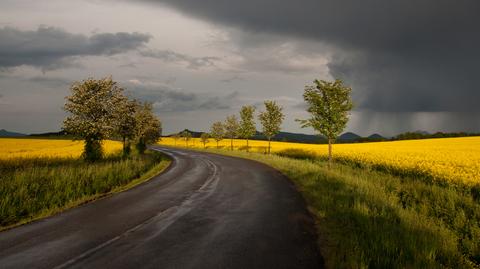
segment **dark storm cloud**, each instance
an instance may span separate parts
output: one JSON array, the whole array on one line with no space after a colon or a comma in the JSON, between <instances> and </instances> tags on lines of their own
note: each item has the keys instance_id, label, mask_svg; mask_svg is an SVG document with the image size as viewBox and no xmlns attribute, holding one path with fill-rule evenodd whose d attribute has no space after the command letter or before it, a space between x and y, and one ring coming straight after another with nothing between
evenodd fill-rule
<instances>
[{"instance_id":1,"label":"dark storm cloud","mask_svg":"<svg viewBox=\"0 0 480 269\"><path fill-rule=\"evenodd\" d=\"M71 57L80 56L103 55L107 56L122 53L142 47L151 39L151 35L140 33L128 33L124 32L112 33L99 33L88 36L70 33L58 28L41 26L36 31L24 31L10 27L6 27L0 28L0 68L9 68L24 65L39 67L45 70L58 68L71 65L72 61Z\"/></svg>"},{"instance_id":2,"label":"dark storm cloud","mask_svg":"<svg viewBox=\"0 0 480 269\"><path fill-rule=\"evenodd\" d=\"M208 67L215 66L215 61L219 60L219 58L206 56L207 57L195 57L188 55L179 53L169 50L161 50L147 49L149 50L144 50L139 53L145 57L149 57L159 59L166 62L178 63L182 63L186 64L188 68L194 69L198 69L204 67Z\"/></svg>"},{"instance_id":3,"label":"dark storm cloud","mask_svg":"<svg viewBox=\"0 0 480 269\"><path fill-rule=\"evenodd\" d=\"M368 110L384 112L398 112L443 111L479 113L480 90L478 86L478 63L480 59L480 17L477 13L480 9L480 2L475 0L434 0L412 1L396 0L392 1L374 0L359 1L355 0L305 0L301 1L255 0L233 1L213 0L207 1L185 0L152 0L147 2L161 2L179 10L194 16L241 29L246 32L259 33L272 33L318 41L330 45L333 51L328 67L332 76L345 79L347 83L353 86L358 110Z\"/></svg>"},{"instance_id":4,"label":"dark storm cloud","mask_svg":"<svg viewBox=\"0 0 480 269\"><path fill-rule=\"evenodd\" d=\"M134 97L146 101L153 102L155 110L158 112L182 112L202 110L215 110L230 109L235 100L238 95L238 92L233 92L229 94L218 96L214 96L210 94L193 93L182 89L176 89L166 84L160 84L156 83L150 84L146 84L135 81L134 83L127 83L128 93Z\"/></svg>"}]
</instances>

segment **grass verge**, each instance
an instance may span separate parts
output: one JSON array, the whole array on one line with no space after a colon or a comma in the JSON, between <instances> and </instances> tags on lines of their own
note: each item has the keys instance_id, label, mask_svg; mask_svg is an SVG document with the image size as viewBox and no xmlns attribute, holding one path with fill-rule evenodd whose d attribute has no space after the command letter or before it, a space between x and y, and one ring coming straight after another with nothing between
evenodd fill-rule
<instances>
[{"instance_id":1,"label":"grass verge","mask_svg":"<svg viewBox=\"0 0 480 269\"><path fill-rule=\"evenodd\" d=\"M274 155L210 149L206 151L260 161L274 167L292 180L304 197L311 211L317 218L320 248L329 268L478 268L480 263L480 205L471 194L449 186L433 184L428 180L424 181L417 177L402 177L384 172L336 162L329 170L326 162L317 159L301 160Z\"/></svg>"},{"instance_id":2,"label":"grass verge","mask_svg":"<svg viewBox=\"0 0 480 269\"><path fill-rule=\"evenodd\" d=\"M128 158L122 158L118 156L111 156L96 163L88 163L81 160L66 158L17 158L0 161L0 231L41 218L55 214L69 208L103 197L107 195L125 190L146 181L161 172L170 164L170 160L164 155L158 152L149 151L144 155L133 154Z\"/></svg>"}]
</instances>

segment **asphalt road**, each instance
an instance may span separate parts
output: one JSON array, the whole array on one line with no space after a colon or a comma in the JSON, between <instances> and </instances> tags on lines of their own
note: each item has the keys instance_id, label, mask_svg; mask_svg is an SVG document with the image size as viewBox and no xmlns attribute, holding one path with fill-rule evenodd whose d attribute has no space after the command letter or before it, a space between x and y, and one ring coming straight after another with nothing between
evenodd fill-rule
<instances>
[{"instance_id":1,"label":"asphalt road","mask_svg":"<svg viewBox=\"0 0 480 269\"><path fill-rule=\"evenodd\" d=\"M256 162L242 159L184 150L156 147L174 158L172 165L162 174L132 189L67 211L61 214L12 229L0 233L0 268L242 268L321 268L323 263L316 246L316 239L313 221L307 212L303 201L290 182L276 170Z\"/></svg>"}]
</instances>

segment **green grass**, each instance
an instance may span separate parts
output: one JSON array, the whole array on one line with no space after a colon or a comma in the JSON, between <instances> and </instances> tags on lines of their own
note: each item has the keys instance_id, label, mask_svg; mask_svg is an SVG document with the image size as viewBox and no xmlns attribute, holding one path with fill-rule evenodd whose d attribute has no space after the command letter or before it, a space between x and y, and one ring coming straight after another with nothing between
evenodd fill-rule
<instances>
[{"instance_id":1,"label":"green grass","mask_svg":"<svg viewBox=\"0 0 480 269\"><path fill-rule=\"evenodd\" d=\"M8 228L60 212L65 209L96 199L112 193L124 190L149 179L167 167L170 162L165 156L157 152L148 152L144 155L133 154L128 158L122 158L118 155L112 156L93 164L81 160L66 158L17 158L0 161L0 230Z\"/></svg>"},{"instance_id":2,"label":"green grass","mask_svg":"<svg viewBox=\"0 0 480 269\"><path fill-rule=\"evenodd\" d=\"M320 248L329 268L477 268L480 263L480 205L471 193L461 191L457 188L439 184L417 177L403 177L379 171L342 163L335 163L330 170L325 161L316 159L312 160L308 154L303 159L299 152L291 152L296 159L272 155L222 150L207 150L213 152L256 160L267 164L282 172L292 180L304 197L312 213L316 216Z\"/></svg>"}]
</instances>

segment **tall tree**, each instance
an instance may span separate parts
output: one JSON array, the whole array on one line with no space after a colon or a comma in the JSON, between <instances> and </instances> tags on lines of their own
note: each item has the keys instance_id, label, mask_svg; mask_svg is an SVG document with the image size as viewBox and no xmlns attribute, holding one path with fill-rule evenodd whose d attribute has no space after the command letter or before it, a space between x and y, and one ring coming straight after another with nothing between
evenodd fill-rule
<instances>
[{"instance_id":1,"label":"tall tree","mask_svg":"<svg viewBox=\"0 0 480 269\"><path fill-rule=\"evenodd\" d=\"M137 150L142 154L145 152L147 144L151 144L157 142L161 136L162 129L161 122L155 115L153 111L153 107L151 103L145 102L143 103L139 102L136 109L135 113L136 125L136 132L135 137Z\"/></svg>"},{"instance_id":2,"label":"tall tree","mask_svg":"<svg viewBox=\"0 0 480 269\"><path fill-rule=\"evenodd\" d=\"M118 104L116 109L114 126L115 126L115 134L122 138L123 144L123 156L129 156L131 149L131 141L135 136L136 122L135 115L137 104L136 100L130 100L125 96L123 96Z\"/></svg>"},{"instance_id":3,"label":"tall tree","mask_svg":"<svg viewBox=\"0 0 480 269\"><path fill-rule=\"evenodd\" d=\"M268 141L268 154L270 154L271 148L271 140L275 135L279 133L281 125L284 119L284 115L282 112L283 108L277 105L275 101L265 101L264 103L265 107L265 111L264 111L259 114L259 119L262 125L262 133L267 137Z\"/></svg>"},{"instance_id":4,"label":"tall tree","mask_svg":"<svg viewBox=\"0 0 480 269\"><path fill-rule=\"evenodd\" d=\"M102 148L102 140L112 136L115 129L114 125L117 106L123 99L123 91L111 77L107 77L99 80L91 78L85 80L81 82L74 82L70 88L72 94L66 97L66 103L64 108L69 114L63 122L63 128L66 132L74 135L75 139L83 139L85 142L83 157L89 161L94 161L102 158L103 153Z\"/></svg>"},{"instance_id":5,"label":"tall tree","mask_svg":"<svg viewBox=\"0 0 480 269\"><path fill-rule=\"evenodd\" d=\"M202 133L200 137L200 139L204 146L205 149L206 147L206 145L209 141L209 134L207 133Z\"/></svg>"},{"instance_id":6,"label":"tall tree","mask_svg":"<svg viewBox=\"0 0 480 269\"><path fill-rule=\"evenodd\" d=\"M311 127L318 132L323 135L328 139L329 166L332 161L332 145L338 136L345 128L348 120L349 111L354 107L350 96L351 92L351 88L344 85L342 81L338 79L336 81L330 82L322 80L315 80L313 85L306 85L303 96L305 101L308 105L307 111L311 114L311 118L304 120L298 120L302 124L302 128Z\"/></svg>"},{"instance_id":7,"label":"tall tree","mask_svg":"<svg viewBox=\"0 0 480 269\"><path fill-rule=\"evenodd\" d=\"M181 136L184 140L186 145L187 148L188 146L188 141L191 140L192 136L192 135L188 130L184 130L181 134Z\"/></svg>"},{"instance_id":8,"label":"tall tree","mask_svg":"<svg viewBox=\"0 0 480 269\"><path fill-rule=\"evenodd\" d=\"M231 146L231 150L233 150L233 139L237 137L238 137L239 123L236 116L235 115L231 115L226 118L224 125L225 132L225 136L228 138L230 138Z\"/></svg>"},{"instance_id":9,"label":"tall tree","mask_svg":"<svg viewBox=\"0 0 480 269\"><path fill-rule=\"evenodd\" d=\"M215 140L217 145L217 150L219 147L219 141L223 140L225 133L224 127L222 122L218 121L213 123L210 130L210 136Z\"/></svg>"},{"instance_id":10,"label":"tall tree","mask_svg":"<svg viewBox=\"0 0 480 269\"><path fill-rule=\"evenodd\" d=\"M239 137L246 139L247 149L247 153L249 150L249 138L251 138L256 132L256 128L254 118L255 107L253 106L243 106L240 111L240 122L239 133Z\"/></svg>"}]
</instances>

